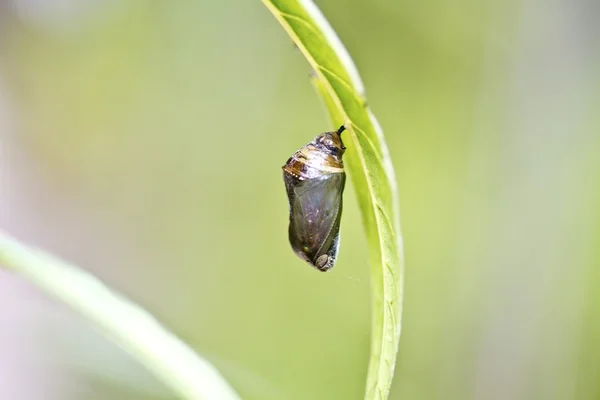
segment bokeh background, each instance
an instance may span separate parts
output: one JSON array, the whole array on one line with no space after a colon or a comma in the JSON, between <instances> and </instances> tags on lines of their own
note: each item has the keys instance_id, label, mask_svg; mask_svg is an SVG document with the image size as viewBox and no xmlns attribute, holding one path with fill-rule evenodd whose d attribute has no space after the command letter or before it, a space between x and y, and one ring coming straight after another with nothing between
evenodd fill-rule
<instances>
[{"instance_id":1,"label":"bokeh background","mask_svg":"<svg viewBox=\"0 0 600 400\"><path fill-rule=\"evenodd\" d=\"M259 1L4 0L0 2L0 227L18 237L82 266L147 309L215 365L246 399L362 399L369 347L370 303L366 247L352 184L346 189L341 251L336 268L326 275L313 270L293 254L287 241L287 203L280 168L292 152L331 126L308 79L309 65ZM319 5L351 53L365 82L369 103L384 128L399 182L406 257L405 311L400 354L391 399L600 399L600 23L600 2L593 0L432 0L420 2L381 0L318 0ZM0 270L0 399L172 399L169 391L79 316L51 301L23 280Z\"/></svg>"}]
</instances>

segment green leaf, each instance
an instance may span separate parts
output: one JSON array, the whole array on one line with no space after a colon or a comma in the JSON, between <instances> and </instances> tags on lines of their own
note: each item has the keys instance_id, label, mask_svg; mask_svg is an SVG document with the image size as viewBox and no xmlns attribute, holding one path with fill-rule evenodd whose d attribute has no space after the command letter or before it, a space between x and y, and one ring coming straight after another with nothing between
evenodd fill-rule
<instances>
[{"instance_id":1,"label":"green leaf","mask_svg":"<svg viewBox=\"0 0 600 400\"><path fill-rule=\"evenodd\" d=\"M89 319L106 335L146 367L182 398L197 400L205 399L232 400L240 399L237 394L210 363L200 357L183 342L165 328L150 314L127 299L111 290L96 278L78 268L39 250L27 247L0 231L0 265L19 274L37 286L50 296L63 302Z\"/></svg>"},{"instance_id":2,"label":"green leaf","mask_svg":"<svg viewBox=\"0 0 600 400\"><path fill-rule=\"evenodd\" d=\"M384 399L388 397L394 371L401 328L403 273L403 262L397 192L393 169L381 128L367 106L363 85L356 68L343 45L316 5L309 0L262 0L302 52L314 70L313 82L324 102L335 128L345 123L349 131L343 142L347 145L345 160L356 189L368 241L371 272L373 306L371 352L367 379L365 399Z\"/></svg>"}]
</instances>

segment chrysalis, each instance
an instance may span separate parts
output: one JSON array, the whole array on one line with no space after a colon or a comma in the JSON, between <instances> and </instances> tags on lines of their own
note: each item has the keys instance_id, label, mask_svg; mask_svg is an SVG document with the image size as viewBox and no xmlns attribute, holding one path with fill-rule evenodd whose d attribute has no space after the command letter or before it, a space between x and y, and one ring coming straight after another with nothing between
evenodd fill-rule
<instances>
[{"instance_id":1,"label":"chrysalis","mask_svg":"<svg viewBox=\"0 0 600 400\"><path fill-rule=\"evenodd\" d=\"M345 182L345 175L342 159L345 148L341 139L341 134L346 128L342 126L336 131L322 133L309 143L294 153L282 168L290 207L289 220L289 241L294 251L297 255L320 271L327 271L333 267L337 256L339 245L339 231L342 208L342 198Z\"/></svg>"}]
</instances>

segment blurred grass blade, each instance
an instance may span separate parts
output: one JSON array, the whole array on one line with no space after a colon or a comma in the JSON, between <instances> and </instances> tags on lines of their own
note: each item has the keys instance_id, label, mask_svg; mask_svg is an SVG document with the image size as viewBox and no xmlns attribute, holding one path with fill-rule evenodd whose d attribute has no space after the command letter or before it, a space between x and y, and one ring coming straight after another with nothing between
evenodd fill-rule
<instances>
[{"instance_id":1,"label":"blurred grass blade","mask_svg":"<svg viewBox=\"0 0 600 400\"><path fill-rule=\"evenodd\" d=\"M37 286L50 296L63 302L89 319L106 335L146 367L182 398L197 400L235 400L239 398L235 392L211 364L199 357L194 351L161 325L152 315L110 289L96 278L80 269L39 250L26 247L0 231L0 266L19 274Z\"/></svg>"},{"instance_id":2,"label":"blurred grass blade","mask_svg":"<svg viewBox=\"0 0 600 400\"><path fill-rule=\"evenodd\" d=\"M363 86L356 68L343 45L318 8L309 0L262 0L302 52L315 71L314 83L329 112L334 128L346 122L349 131L344 139L347 149L345 160L356 190L368 239L371 269L373 306L371 352L365 399L384 399L388 397L394 370L401 328L403 269L402 245L401 241L397 192L393 170L381 128L366 105Z\"/></svg>"}]
</instances>

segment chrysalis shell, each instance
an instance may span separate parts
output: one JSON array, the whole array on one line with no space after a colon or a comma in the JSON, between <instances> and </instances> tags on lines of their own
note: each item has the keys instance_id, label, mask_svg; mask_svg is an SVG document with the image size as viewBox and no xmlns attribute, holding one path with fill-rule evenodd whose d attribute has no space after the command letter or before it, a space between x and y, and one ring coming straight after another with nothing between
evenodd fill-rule
<instances>
[{"instance_id":1,"label":"chrysalis shell","mask_svg":"<svg viewBox=\"0 0 600 400\"><path fill-rule=\"evenodd\" d=\"M294 153L282 168L290 207L289 220L289 241L295 253L304 260L320 271L327 271L333 267L336 259L339 247L339 231L342 208L342 196L346 179L342 159L345 148L341 139L341 134L346 128L342 125L337 131L321 133L312 141Z\"/></svg>"}]
</instances>

